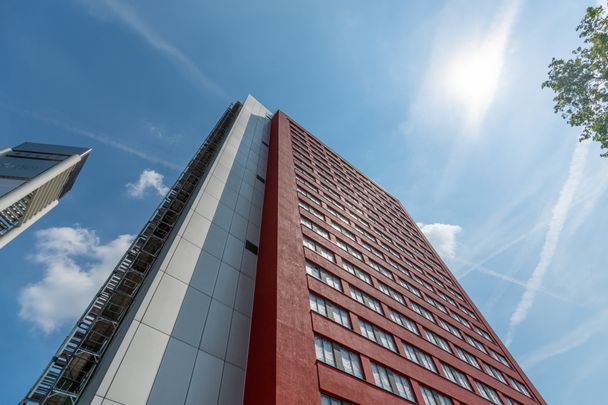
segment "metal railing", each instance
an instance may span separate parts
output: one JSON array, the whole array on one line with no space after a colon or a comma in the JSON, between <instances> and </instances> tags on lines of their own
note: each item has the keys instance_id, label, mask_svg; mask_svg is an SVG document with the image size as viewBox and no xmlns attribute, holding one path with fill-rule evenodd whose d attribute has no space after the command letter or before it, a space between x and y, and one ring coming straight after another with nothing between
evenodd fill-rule
<instances>
[{"instance_id":1,"label":"metal railing","mask_svg":"<svg viewBox=\"0 0 608 405\"><path fill-rule=\"evenodd\" d=\"M146 277L156 260L165 242L173 230L197 186L204 177L206 171L217 155L241 108L241 103L237 102L227 109L140 233L136 238L60 347L27 395L21 402L22 405L34 403L50 405L62 405L75 404L84 390Z\"/></svg>"}]
</instances>

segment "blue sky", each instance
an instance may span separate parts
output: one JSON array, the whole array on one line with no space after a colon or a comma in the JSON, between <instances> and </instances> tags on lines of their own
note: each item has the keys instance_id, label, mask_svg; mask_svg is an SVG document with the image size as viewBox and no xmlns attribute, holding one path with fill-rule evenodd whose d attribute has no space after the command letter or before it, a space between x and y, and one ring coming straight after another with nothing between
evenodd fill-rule
<instances>
[{"instance_id":1,"label":"blue sky","mask_svg":"<svg viewBox=\"0 0 608 405\"><path fill-rule=\"evenodd\" d=\"M93 147L93 152L73 190L52 212L0 252L0 301L1 403L15 403L25 393L59 345L95 289L159 202L161 193L171 184L228 103L251 93L271 110L282 109L396 196L422 226L471 296L550 404L599 403L608 370L608 276L606 271L608 159L600 159L597 145L576 142L578 132L552 112L552 93L539 89L552 56L566 57L579 44L574 29L590 2L580 1L376 1L242 2L77 0L52 3L8 0L0 4L0 146L13 146L25 140Z\"/></svg>"}]
</instances>

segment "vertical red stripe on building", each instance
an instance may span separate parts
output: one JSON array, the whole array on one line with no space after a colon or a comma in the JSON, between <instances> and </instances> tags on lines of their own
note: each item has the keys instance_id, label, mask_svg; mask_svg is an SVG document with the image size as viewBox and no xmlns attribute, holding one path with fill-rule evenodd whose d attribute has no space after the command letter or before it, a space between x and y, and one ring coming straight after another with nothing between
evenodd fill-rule
<instances>
[{"instance_id":1,"label":"vertical red stripe on building","mask_svg":"<svg viewBox=\"0 0 608 405\"><path fill-rule=\"evenodd\" d=\"M295 190L295 178L288 121L283 113L279 112L272 119L258 261L246 379L244 403L253 405L262 404L319 404L318 378L315 365L314 342L309 311L308 295L298 211L298 202Z\"/></svg>"}]
</instances>

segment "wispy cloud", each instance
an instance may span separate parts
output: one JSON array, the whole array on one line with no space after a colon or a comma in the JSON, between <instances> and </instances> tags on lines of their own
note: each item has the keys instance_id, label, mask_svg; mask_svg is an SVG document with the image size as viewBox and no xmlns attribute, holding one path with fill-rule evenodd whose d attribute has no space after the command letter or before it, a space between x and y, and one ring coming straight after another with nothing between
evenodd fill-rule
<instances>
[{"instance_id":1,"label":"wispy cloud","mask_svg":"<svg viewBox=\"0 0 608 405\"><path fill-rule=\"evenodd\" d=\"M452 259L455 257L456 245L456 235L463 230L461 227L457 225L437 223L429 224L417 223L423 233L426 236L442 258L446 260Z\"/></svg>"},{"instance_id":2,"label":"wispy cloud","mask_svg":"<svg viewBox=\"0 0 608 405\"><path fill-rule=\"evenodd\" d=\"M572 157L567 178L562 187L557 201L552 210L552 216L545 236L545 240L541 250L539 260L536 266L526 284L526 288L515 310L512 314L510 319L506 342L507 346L511 343L513 339L515 328L526 319L535 299L536 293L543 281L545 275L553 259L566 219L568 215L574 198L582 178L588 154L589 142L583 142L577 144Z\"/></svg>"},{"instance_id":3,"label":"wispy cloud","mask_svg":"<svg viewBox=\"0 0 608 405\"><path fill-rule=\"evenodd\" d=\"M53 118L47 117L33 111L13 107L6 104L0 103L0 108L29 117L43 123L69 132L74 135L91 139L95 141L132 155L150 162L159 164L171 169L180 171L184 168L174 163L148 154L143 152L139 149L132 147L116 141L104 135L79 128L71 124Z\"/></svg>"},{"instance_id":4,"label":"wispy cloud","mask_svg":"<svg viewBox=\"0 0 608 405\"><path fill-rule=\"evenodd\" d=\"M170 188L164 184L164 176L156 171L147 169L143 171L136 183L129 183L126 185L129 195L136 198L143 198L144 195L147 189L153 189L162 197L166 195Z\"/></svg>"},{"instance_id":5,"label":"wispy cloud","mask_svg":"<svg viewBox=\"0 0 608 405\"><path fill-rule=\"evenodd\" d=\"M130 30L172 63L187 77L202 90L206 92L209 91L226 100L228 97L222 88L212 80L187 56L177 47L164 38L151 27L129 6L127 2L118 0L86 1L78 1L88 9L93 11L93 15L100 16L98 8L103 7L106 12L110 14L125 27Z\"/></svg>"},{"instance_id":6,"label":"wispy cloud","mask_svg":"<svg viewBox=\"0 0 608 405\"><path fill-rule=\"evenodd\" d=\"M107 244L102 244L94 230L77 227L48 228L35 233L36 242L32 259L44 267L44 275L41 280L26 286L20 292L18 300L20 309L19 314L20 318L33 324L34 328L48 334L65 324L76 319L88 304L132 241L133 235L121 235Z\"/></svg>"},{"instance_id":7,"label":"wispy cloud","mask_svg":"<svg viewBox=\"0 0 608 405\"><path fill-rule=\"evenodd\" d=\"M537 365L551 358L565 353L583 345L589 341L592 337L597 337L599 332L606 331L606 322L608 322L608 310L604 310L588 319L555 341L543 346L539 349L524 358L522 365L528 369Z\"/></svg>"}]
</instances>

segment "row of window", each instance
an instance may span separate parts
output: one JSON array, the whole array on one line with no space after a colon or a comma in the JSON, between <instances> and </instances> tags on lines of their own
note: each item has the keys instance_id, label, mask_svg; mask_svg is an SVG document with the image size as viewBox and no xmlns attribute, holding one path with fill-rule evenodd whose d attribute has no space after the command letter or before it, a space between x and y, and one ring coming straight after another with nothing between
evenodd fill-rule
<instances>
[{"instance_id":1,"label":"row of window","mask_svg":"<svg viewBox=\"0 0 608 405\"><path fill-rule=\"evenodd\" d=\"M421 249L425 252L419 252L421 256L432 262L443 271L443 269L439 262L432 256L434 256L422 238L410 230L403 235L410 240L409 244L415 250ZM346 196L341 196L335 192L336 185L331 182L325 174L318 173L323 179L321 183L324 189L337 198L341 197L349 206L361 214L364 214L357 206L350 202ZM306 158L299 153L299 157L296 153L297 173L303 173L315 183L315 176L310 173L312 167L305 162ZM378 215L373 212L373 206L369 205L368 217L379 227L386 230L386 226L374 219ZM398 247L403 251L405 249L397 244L389 237L381 231L376 230L376 232L394 245ZM388 218L384 218L386 222L395 232L399 233L399 228L392 224ZM395 250L385 245L382 245L393 254L398 254ZM370 226L366 221L359 217L358 220L361 221L368 227ZM451 285L452 283L448 276L442 275ZM376 242L376 238L367 232L367 236L371 236ZM304 165L308 168L308 172L300 165ZM405 241L401 240L404 245L409 245ZM341 205L332 199L336 204ZM328 188L327 183L331 183ZM344 211L343 205L341 210ZM409 220L404 220L409 223ZM399 240L399 237L395 235Z\"/></svg>"},{"instance_id":2,"label":"row of window","mask_svg":"<svg viewBox=\"0 0 608 405\"><path fill-rule=\"evenodd\" d=\"M457 305L455 301L439 290L435 290L428 282L417 276L412 276L409 271L391 258L387 258L388 263L404 274L412 278L421 285L430 290L437 293L440 298L454 306L461 309L466 313L477 319L474 313L470 310L462 305ZM464 297L459 293L450 287L447 287L433 276L426 272L419 266L410 260L406 259L404 260L412 267L458 298L464 301ZM354 234L341 225L332 220L331 223L332 227L352 240L356 241ZM325 216L320 212L301 200L299 205L304 209L310 212L318 218L325 221ZM383 257L382 253L364 241L360 241L362 246L374 254L379 257ZM345 222L349 223L348 219L342 215L330 209L333 215ZM370 259L370 265L376 269L380 266ZM384 269L384 274L388 277L393 278L389 271ZM360 257L360 252L353 248L353 254ZM310 194L300 187L299 190L305 195ZM315 202L320 205L318 198Z\"/></svg>"},{"instance_id":3,"label":"row of window","mask_svg":"<svg viewBox=\"0 0 608 405\"><path fill-rule=\"evenodd\" d=\"M466 334L461 333L457 327L438 317L439 321L439 326L458 338L465 341L472 346L485 353L493 352L495 358L501 358L500 362L508 366L506 359L501 355L486 347L476 339ZM342 291L342 287L339 279L326 271L307 261L307 271L314 277L320 279L337 290ZM377 312L382 313L381 307L379 302L361 291L351 288L351 296L360 302ZM304 237L304 245L332 262L336 263L335 254L308 237ZM377 289L402 305L407 306L405 299L402 294L386 284L378 280ZM454 312L448 312L444 306L429 296L424 296L427 302L442 312L450 315L460 323L471 329L470 323ZM371 276L349 262L345 262L344 268L372 286ZM428 320L437 324L435 317L432 313L415 302L411 302L411 307L414 311ZM322 236L327 237L324 230L305 218L301 217L302 224L308 227ZM341 240L337 239L337 245L356 257L359 252L350 245ZM398 278L401 286L418 296L422 297L420 291L402 279ZM389 273L392 279L392 274L375 262L370 261L376 265L371 268L376 268L381 274Z\"/></svg>"},{"instance_id":4,"label":"row of window","mask_svg":"<svg viewBox=\"0 0 608 405\"><path fill-rule=\"evenodd\" d=\"M486 374L507 385L507 377L511 386L525 395L531 396L523 384L509 376L505 376L501 371L486 363L479 362L475 356L456 346L454 354L449 344L444 338L429 330L423 329L425 339L439 348L451 354L455 355L463 361L482 371L481 363ZM310 294L310 304L312 310L352 330L352 326L347 311L329 301L314 294ZM363 336L392 351L397 352L394 339L391 334L371 323L360 318L359 327ZM338 291L343 292L340 279L311 262L306 261L306 272ZM380 302L354 286L349 286L350 294L353 299L384 316ZM407 355L408 359L436 373L432 360L428 359L424 359L425 354L413 346L404 343L404 349ZM415 334L420 335L419 329L413 320L389 307L388 317L395 323ZM433 316L427 310L412 302L413 310L428 319ZM466 335L471 345L476 347L481 343ZM494 351L490 351L493 358L503 357ZM452 325L440 319L440 325Z\"/></svg>"},{"instance_id":5,"label":"row of window","mask_svg":"<svg viewBox=\"0 0 608 405\"><path fill-rule=\"evenodd\" d=\"M359 379L364 379L359 354L345 348L329 339L315 335L315 351L317 360L338 369ZM370 362L374 384L380 388L412 402L416 402L411 382L407 377L391 369L372 361ZM453 405L452 400L447 396L421 384L420 389L425 405ZM447 379L472 392L474 392L465 374L446 364L441 362L442 369ZM502 405L496 390L477 380L473 379L478 394L494 404ZM424 364L427 369L436 372L435 367L429 356L406 344L408 357L419 364ZM333 398L325 394L321 394L322 405L345 405L350 403ZM517 405L518 402L506 396L507 405Z\"/></svg>"},{"instance_id":6,"label":"row of window","mask_svg":"<svg viewBox=\"0 0 608 405\"><path fill-rule=\"evenodd\" d=\"M349 243L337 238L336 239L337 246L346 251L358 259L364 261L363 254ZM329 239L329 234L326 229L320 227L306 218L301 216L301 223L324 238ZM389 279L394 280L393 274L387 269L372 259L368 259L368 265ZM407 269L400 267L397 263L397 268L404 274L410 277L418 283L431 291L436 292L429 283L416 276L412 277ZM326 220L323 214L303 201L299 201L300 207L322 220ZM429 296L426 296L426 301L442 312L447 314L448 312L445 306ZM400 278L399 283L409 291L421 297L419 290ZM493 342L489 334L476 326L476 332L491 342ZM456 306L454 300L449 301L465 313L475 315L463 306ZM469 328L472 326L467 322L461 322ZM398 295L393 294L393 298L399 300ZM438 295L445 299L445 294ZM336 259L330 259L332 262ZM342 226L338 225L336 228Z\"/></svg>"}]
</instances>

